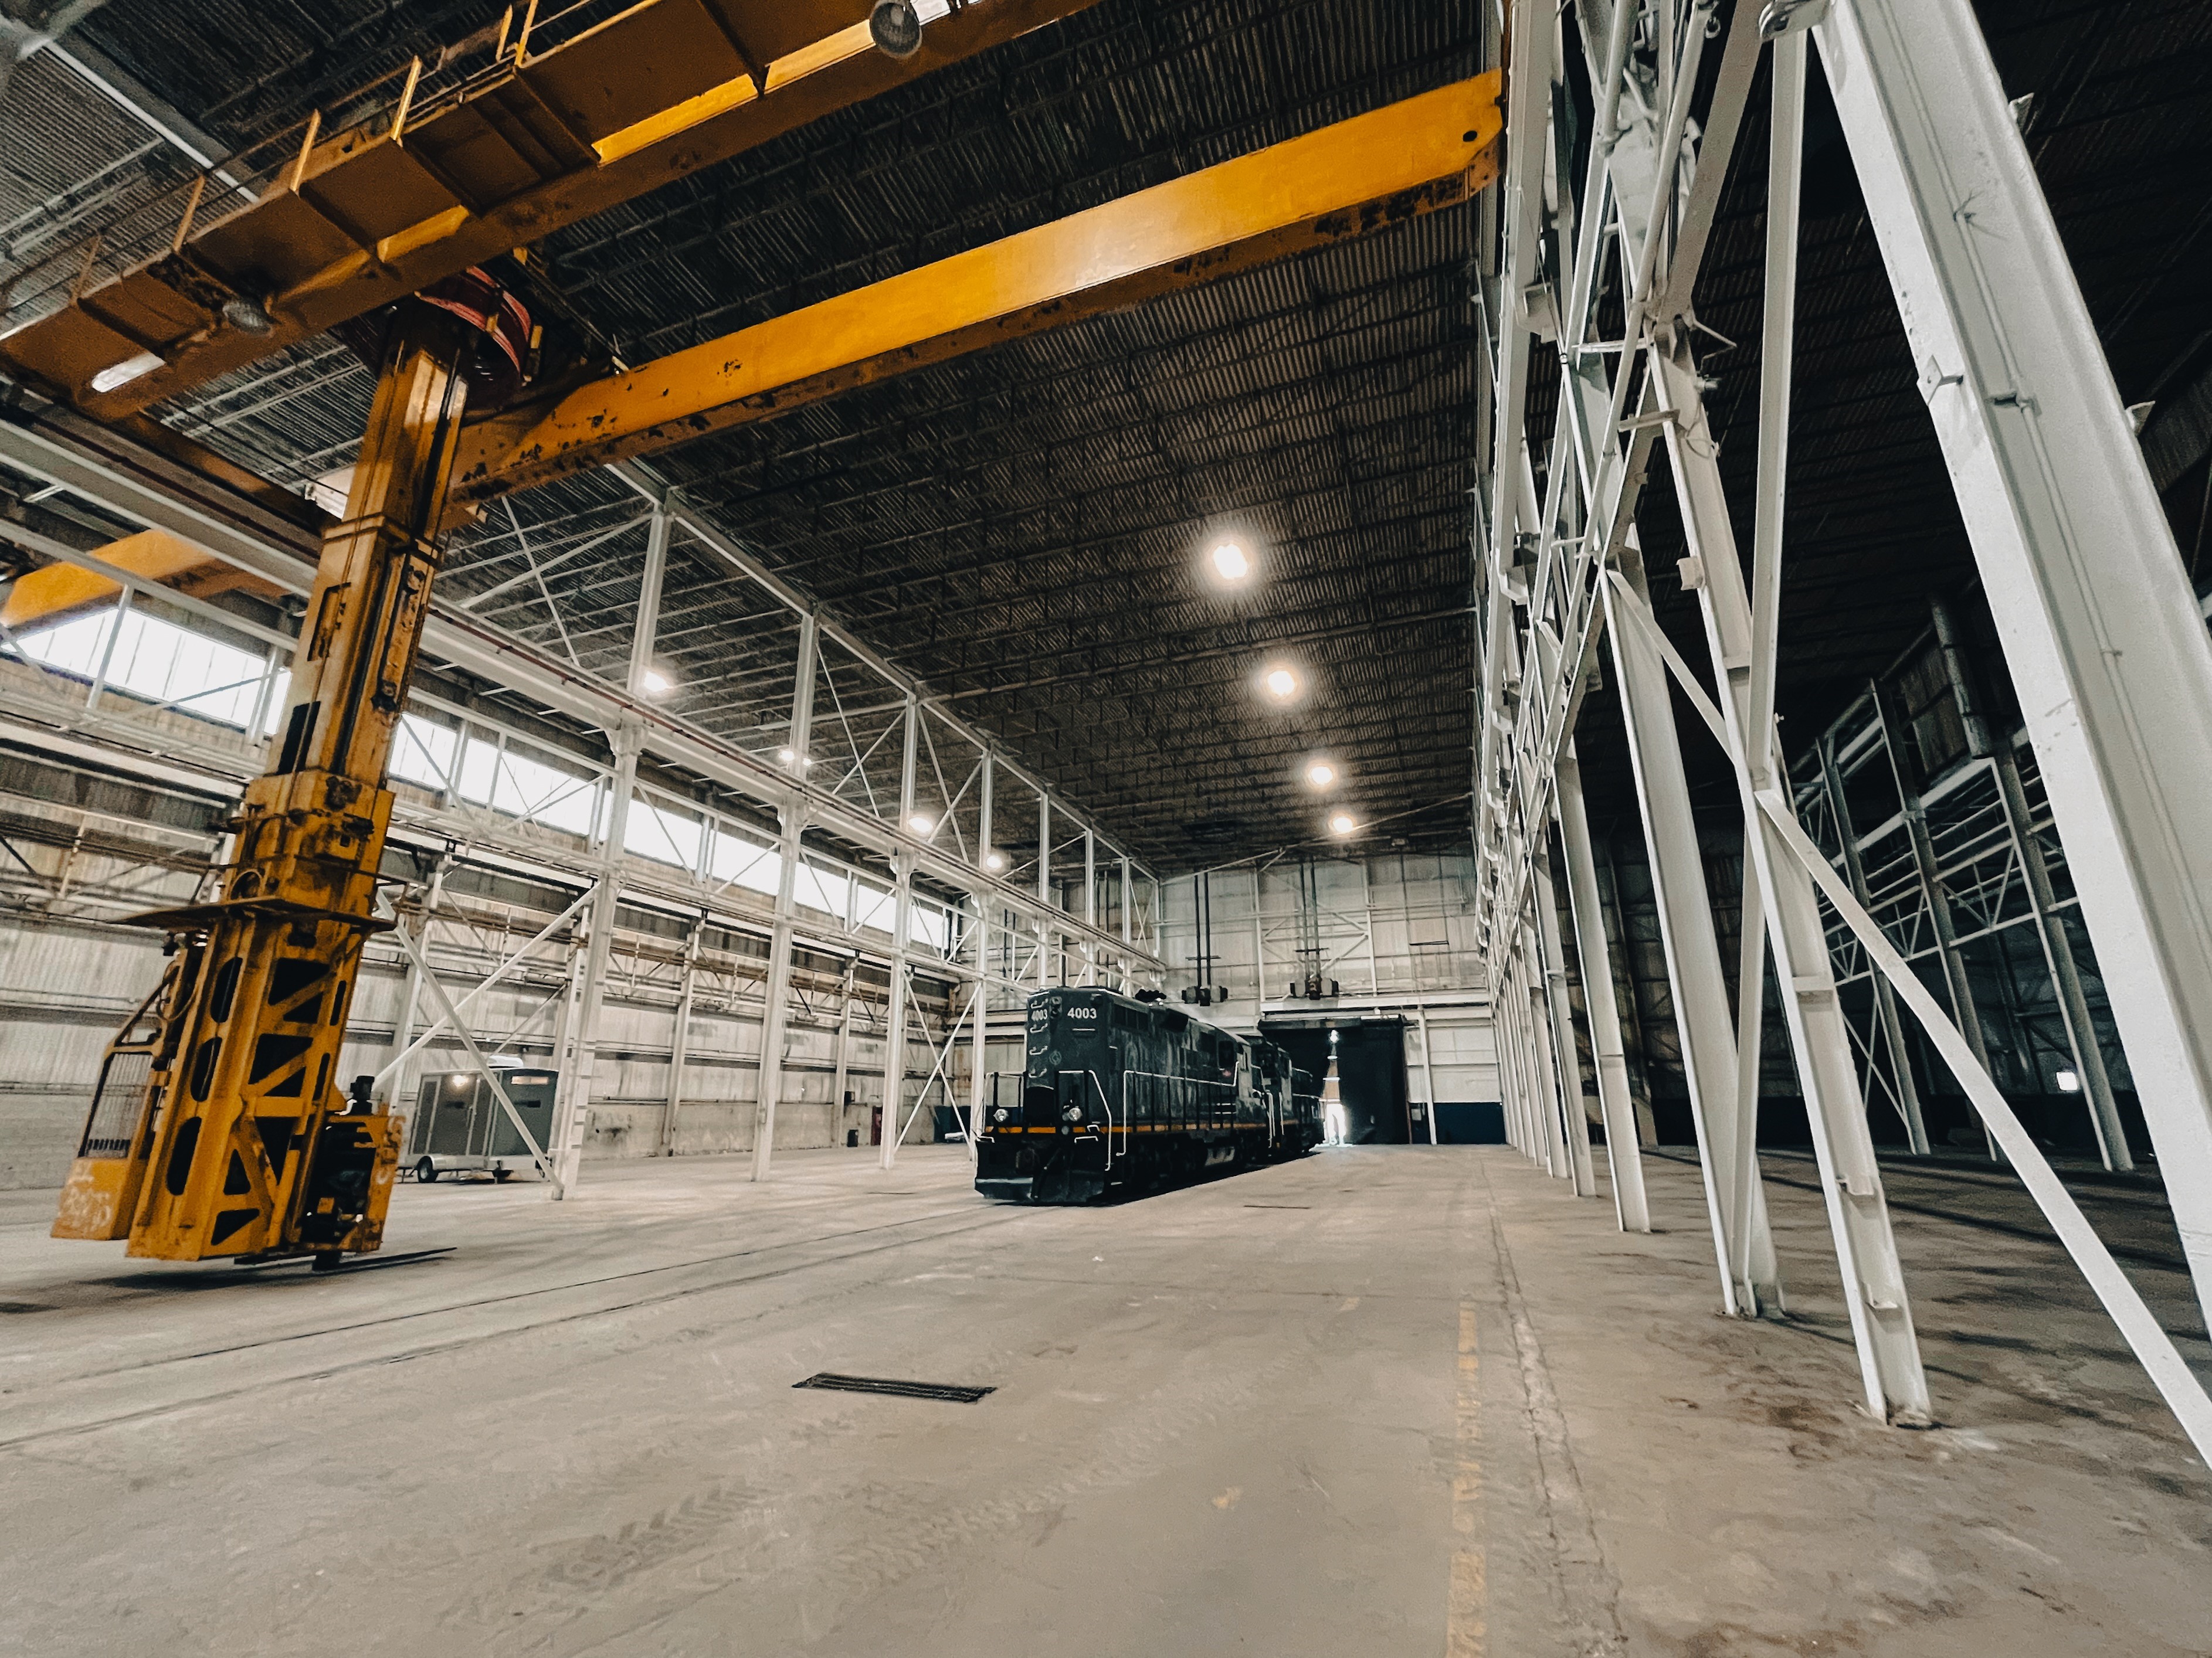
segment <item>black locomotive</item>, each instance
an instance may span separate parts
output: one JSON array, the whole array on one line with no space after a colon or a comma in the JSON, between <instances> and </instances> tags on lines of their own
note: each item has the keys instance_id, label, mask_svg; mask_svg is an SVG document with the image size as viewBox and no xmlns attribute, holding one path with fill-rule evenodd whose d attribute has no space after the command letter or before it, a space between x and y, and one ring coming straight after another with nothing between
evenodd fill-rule
<instances>
[{"instance_id":1,"label":"black locomotive","mask_svg":"<svg viewBox=\"0 0 2212 1658\"><path fill-rule=\"evenodd\" d=\"M1284 1050L1263 1039L1245 1040L1158 1002L1141 1001L1102 988L1062 988L1038 992L1027 1003L1025 1072L1019 1077L995 1075L978 1135L976 1187L985 1195L1035 1202L1081 1203L1113 1192L1151 1190L1218 1168L1244 1168L1301 1156L1322 1139L1321 1103L1311 1074L1294 1069Z\"/></svg>"}]
</instances>

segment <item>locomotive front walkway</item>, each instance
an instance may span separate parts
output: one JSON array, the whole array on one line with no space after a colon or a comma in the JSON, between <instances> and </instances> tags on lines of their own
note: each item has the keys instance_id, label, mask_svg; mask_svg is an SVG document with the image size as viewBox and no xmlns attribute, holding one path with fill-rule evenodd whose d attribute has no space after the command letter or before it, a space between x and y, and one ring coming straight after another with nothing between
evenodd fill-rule
<instances>
[{"instance_id":1,"label":"locomotive front walkway","mask_svg":"<svg viewBox=\"0 0 2212 1658\"><path fill-rule=\"evenodd\" d=\"M1018 1211L975 1199L957 1148L924 1147L886 1175L861 1151L791 1155L763 1187L733 1159L594 1164L568 1204L526 1185L401 1187L383 1260L334 1275L126 1265L114 1247L50 1242L40 1193L0 1193L1 1653L459 1654L1015 1658L1015 1654L1411 1655L2123 1654L2149 1658L2212 1650L2212 1486L2064 1263L2001 1181L1899 1175L1902 1239L1943 1427L1898 1433L1863 1419L1815 1193L1778 1183L1771 1199L1797 1318L1753 1326L1717 1318L1693 1168L1654 1161L1656 1237L1621 1237L1603 1200L1577 1202L1504 1148L1355 1148L1103 1210ZM793 1388L820 1371L996 1388L976 1405ZM2158 1257L2154 1213L2130 1264L2177 1328L2194 1315Z\"/></svg>"}]
</instances>

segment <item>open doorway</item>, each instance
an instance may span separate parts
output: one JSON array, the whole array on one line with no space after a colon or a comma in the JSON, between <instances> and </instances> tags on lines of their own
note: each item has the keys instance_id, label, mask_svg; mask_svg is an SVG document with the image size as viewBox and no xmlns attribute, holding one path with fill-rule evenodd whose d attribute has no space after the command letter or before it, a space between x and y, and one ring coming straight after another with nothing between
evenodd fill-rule
<instances>
[{"instance_id":1,"label":"open doorway","mask_svg":"<svg viewBox=\"0 0 2212 1658\"><path fill-rule=\"evenodd\" d=\"M1395 1017L1353 1017L1262 1021L1260 1034L1285 1048L1297 1068L1311 1074L1317 1092L1328 1073L1334 1048L1343 1111L1343 1139L1350 1144L1407 1144L1413 1139L1405 1048L1405 1021Z\"/></svg>"}]
</instances>

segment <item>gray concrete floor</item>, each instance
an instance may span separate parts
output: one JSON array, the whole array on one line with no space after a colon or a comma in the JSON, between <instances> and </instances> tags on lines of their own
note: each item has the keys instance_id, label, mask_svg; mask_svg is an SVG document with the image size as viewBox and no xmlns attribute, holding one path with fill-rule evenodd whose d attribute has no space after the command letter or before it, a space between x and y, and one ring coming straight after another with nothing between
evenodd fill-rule
<instances>
[{"instance_id":1,"label":"gray concrete floor","mask_svg":"<svg viewBox=\"0 0 2212 1658\"><path fill-rule=\"evenodd\" d=\"M42 1193L0 1193L0 1651L49 1657L128 1652L653 1655L2170 1655L2212 1653L2212 1485L2059 1254L1998 1175L1896 1174L1904 1248L1943 1426L1903 1433L1854 1414L1855 1374L1815 1195L1784 1159L1771 1197L1796 1316L1754 1325L1719 1318L1693 1169L1653 1163L1660 1236L1623 1238L1603 1201L1577 1202L1505 1149L1352 1149L1110 1209L1030 1212L976 1200L957 1149L926 1147L886 1175L860 1151L794 1154L764 1187L727 1159L595 1165L567 1205L528 1185L401 1187L385 1258L337 1275L126 1264L118 1247L51 1242ZM2124 1192L2100 1199L2162 1317L2199 1333L2184 1279L2161 1263L2158 1206ZM817 1370L995 1386L977 1406L793 1389Z\"/></svg>"}]
</instances>

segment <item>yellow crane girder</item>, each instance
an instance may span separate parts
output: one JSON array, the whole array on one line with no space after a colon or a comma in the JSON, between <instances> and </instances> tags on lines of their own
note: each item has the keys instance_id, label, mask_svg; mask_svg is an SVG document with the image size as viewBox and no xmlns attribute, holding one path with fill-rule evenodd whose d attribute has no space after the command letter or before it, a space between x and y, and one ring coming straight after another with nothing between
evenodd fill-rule
<instances>
[{"instance_id":1,"label":"yellow crane girder","mask_svg":"<svg viewBox=\"0 0 2212 1658\"><path fill-rule=\"evenodd\" d=\"M483 501L784 411L848 389L1252 268L1304 249L1360 237L1468 199L1496 176L1502 75L1493 72L1414 97L778 317L574 390L548 409L525 404L469 430L453 487L456 501Z\"/></svg>"},{"instance_id":2,"label":"yellow crane girder","mask_svg":"<svg viewBox=\"0 0 2212 1658\"><path fill-rule=\"evenodd\" d=\"M119 228L139 238L138 263L111 279L87 281L101 262L102 238L58 252L53 277L70 295L58 308L0 334L0 368L40 384L94 419L112 423L551 233L1094 4L1096 0L987 0L931 23L915 57L894 61L871 45L867 0L644 0L604 22L536 54L526 35L450 92L416 96L423 64L373 89L371 114L334 133L312 115L274 174L240 202L237 163L220 165ZM254 332L225 315L235 299L261 308L270 325Z\"/></svg>"}]
</instances>

